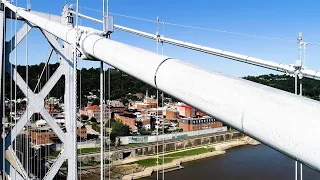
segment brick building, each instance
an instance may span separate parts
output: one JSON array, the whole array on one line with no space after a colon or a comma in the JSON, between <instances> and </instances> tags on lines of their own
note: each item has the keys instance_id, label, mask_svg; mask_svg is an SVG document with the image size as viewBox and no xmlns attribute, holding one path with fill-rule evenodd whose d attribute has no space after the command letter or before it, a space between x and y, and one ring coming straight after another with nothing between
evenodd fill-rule
<instances>
[{"instance_id":1,"label":"brick building","mask_svg":"<svg viewBox=\"0 0 320 180\"><path fill-rule=\"evenodd\" d=\"M135 103L136 109L139 110L149 109L153 107L149 104L141 103Z\"/></svg>"},{"instance_id":2,"label":"brick building","mask_svg":"<svg viewBox=\"0 0 320 180\"><path fill-rule=\"evenodd\" d=\"M132 132L136 132L137 131L136 122L136 115L127 113L118 114L120 113L115 113L114 116L115 119L119 119L123 124L128 125L131 129Z\"/></svg>"},{"instance_id":3,"label":"brick building","mask_svg":"<svg viewBox=\"0 0 320 180\"><path fill-rule=\"evenodd\" d=\"M80 109L79 112L80 115L85 115L89 117L89 119L94 118L98 121L96 122L100 122L100 106L96 105L90 106L89 104L88 107L83 108L85 109ZM105 118L106 120L109 116L109 108L106 106L104 106L103 111L104 109L103 115Z\"/></svg>"},{"instance_id":4,"label":"brick building","mask_svg":"<svg viewBox=\"0 0 320 180\"><path fill-rule=\"evenodd\" d=\"M196 110L190 106L188 105L182 104L177 107L177 111L178 111L180 116L190 118L196 117Z\"/></svg>"},{"instance_id":5,"label":"brick building","mask_svg":"<svg viewBox=\"0 0 320 180\"><path fill-rule=\"evenodd\" d=\"M52 144L55 142L53 141L58 141L59 139L54 132L50 127L40 127L42 128L33 129L29 130L29 137L30 137L32 142L36 145L45 144ZM77 128L77 134L79 138L83 139L87 139L87 131L84 125L83 127Z\"/></svg>"},{"instance_id":6,"label":"brick building","mask_svg":"<svg viewBox=\"0 0 320 180\"><path fill-rule=\"evenodd\" d=\"M198 110L196 110L196 115L197 117L201 117L208 116L206 114Z\"/></svg>"},{"instance_id":7,"label":"brick building","mask_svg":"<svg viewBox=\"0 0 320 180\"><path fill-rule=\"evenodd\" d=\"M171 109L166 109L166 119L169 120L178 120L180 118L179 113L177 110Z\"/></svg>"},{"instance_id":8,"label":"brick building","mask_svg":"<svg viewBox=\"0 0 320 180\"><path fill-rule=\"evenodd\" d=\"M224 126L223 125L223 123L216 121L212 118L208 116L200 118L183 118L179 120L179 127L183 129L184 132L191 131L199 130L204 129L215 128Z\"/></svg>"}]
</instances>

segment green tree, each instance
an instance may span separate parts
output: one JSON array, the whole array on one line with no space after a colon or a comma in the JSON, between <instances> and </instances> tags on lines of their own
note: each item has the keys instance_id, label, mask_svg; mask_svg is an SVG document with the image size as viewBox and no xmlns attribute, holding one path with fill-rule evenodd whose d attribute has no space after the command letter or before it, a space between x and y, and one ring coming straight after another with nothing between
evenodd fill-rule
<instances>
[{"instance_id":1,"label":"green tree","mask_svg":"<svg viewBox=\"0 0 320 180\"><path fill-rule=\"evenodd\" d=\"M92 123L92 129L98 132L100 132L100 126L96 123Z\"/></svg>"},{"instance_id":2,"label":"green tree","mask_svg":"<svg viewBox=\"0 0 320 180\"><path fill-rule=\"evenodd\" d=\"M83 119L85 121L89 119L90 118L86 115L82 114L80 117L82 121Z\"/></svg>"},{"instance_id":3,"label":"green tree","mask_svg":"<svg viewBox=\"0 0 320 180\"><path fill-rule=\"evenodd\" d=\"M116 120L116 121L112 123L112 128L110 136L111 141L115 142L116 137L121 136L127 136L131 135L131 131L129 126L127 125L125 125L118 120Z\"/></svg>"},{"instance_id":4,"label":"green tree","mask_svg":"<svg viewBox=\"0 0 320 180\"><path fill-rule=\"evenodd\" d=\"M143 135L151 135L151 132L144 128L141 128L140 130L140 134Z\"/></svg>"},{"instance_id":5,"label":"green tree","mask_svg":"<svg viewBox=\"0 0 320 180\"><path fill-rule=\"evenodd\" d=\"M97 123L97 122L96 118L92 117L91 117L90 121L93 123Z\"/></svg>"},{"instance_id":6,"label":"green tree","mask_svg":"<svg viewBox=\"0 0 320 180\"><path fill-rule=\"evenodd\" d=\"M93 106L94 105L100 105L100 100L98 99L94 99L91 105Z\"/></svg>"}]
</instances>

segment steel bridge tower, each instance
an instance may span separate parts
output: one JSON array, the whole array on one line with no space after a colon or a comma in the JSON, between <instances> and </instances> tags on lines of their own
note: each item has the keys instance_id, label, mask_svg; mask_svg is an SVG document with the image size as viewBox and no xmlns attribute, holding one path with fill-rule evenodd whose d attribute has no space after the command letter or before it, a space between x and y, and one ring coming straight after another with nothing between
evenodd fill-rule
<instances>
[{"instance_id":1,"label":"steel bridge tower","mask_svg":"<svg viewBox=\"0 0 320 180\"><path fill-rule=\"evenodd\" d=\"M5 78L8 74L27 98L27 107L24 113L11 130L4 129L8 121L8 117L5 116L5 111L1 109L1 143L0 158L6 158L1 160L1 170L5 169L5 176L14 179L54 179L64 161L67 161L67 179L77 179L77 136L76 113L76 103L75 94L76 82L74 77L74 73L76 68L76 60L74 54L74 47L66 42L60 43L55 36L20 17L13 11L6 7L1 2L0 9L0 59L0 68L2 71L0 76L2 88L6 79ZM48 124L64 145L62 150L44 176L45 177L36 177L26 170L25 164L21 162L13 148L13 143L22 129L27 125L34 113L40 113L42 117ZM20 75L10 59L10 55L17 46L24 40L26 36L32 29L39 29L59 58L59 66L58 68L38 93L34 93L25 81ZM44 99L62 77L65 79L65 92L64 97L65 107L66 133L61 129L44 106ZM58 22L67 26L74 27L73 18L71 13L72 7L68 5L64 5L61 16L46 14L30 10L28 11L39 16ZM6 30L7 23L9 19L13 20L24 21L24 24L11 39L7 40L8 34ZM1 108L5 105L5 89L1 88ZM14 44L14 48L10 48L10 44Z\"/></svg>"}]
</instances>

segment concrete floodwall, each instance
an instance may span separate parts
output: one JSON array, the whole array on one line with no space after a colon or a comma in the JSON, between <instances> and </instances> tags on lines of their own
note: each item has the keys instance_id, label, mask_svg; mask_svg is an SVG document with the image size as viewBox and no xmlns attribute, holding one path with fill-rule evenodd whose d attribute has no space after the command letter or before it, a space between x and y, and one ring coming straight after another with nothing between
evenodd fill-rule
<instances>
[{"instance_id":1,"label":"concrete floodwall","mask_svg":"<svg viewBox=\"0 0 320 180\"><path fill-rule=\"evenodd\" d=\"M214 133L223 132L227 131L227 127L225 126L223 127L209 129L201 130L186 132L175 133L169 134L159 135L158 138L154 135L148 136L128 136L118 137L118 141L119 140L121 145L124 145L138 143L147 143L165 140L180 139L188 137L190 137L202 135Z\"/></svg>"},{"instance_id":2,"label":"concrete floodwall","mask_svg":"<svg viewBox=\"0 0 320 180\"><path fill-rule=\"evenodd\" d=\"M77 147L79 148L77 149L88 148L95 148L100 147L100 141L98 140L90 140L86 141L78 142ZM62 144L53 144L52 147L54 151L61 151L64 147L64 145Z\"/></svg>"}]
</instances>

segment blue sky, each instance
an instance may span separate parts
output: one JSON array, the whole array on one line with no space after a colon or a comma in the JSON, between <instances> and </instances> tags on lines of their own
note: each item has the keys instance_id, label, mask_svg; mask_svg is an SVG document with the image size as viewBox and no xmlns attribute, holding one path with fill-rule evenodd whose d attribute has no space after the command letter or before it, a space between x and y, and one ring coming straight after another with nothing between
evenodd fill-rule
<instances>
[{"instance_id":1,"label":"blue sky","mask_svg":"<svg viewBox=\"0 0 320 180\"><path fill-rule=\"evenodd\" d=\"M253 0L199 0L195 1L177 0L163 0L159 1L135 0L109 0L109 12L156 20L157 15L161 21L168 22L243 33L293 40L296 40L298 32L303 32L303 41L311 43L320 43L320 33L319 35L320 24L319 20L320 14L320 3L316 1L276 0L261 1ZM294 63L298 55L298 45L294 43L262 39L216 32L208 31L164 25L164 36L225 50L286 64L290 64ZM275 72L229 60L165 44L164 47L164 54L173 57L216 71L238 77L248 75L255 75ZM50 49L50 47L37 29L33 29L29 37L29 64L36 64L43 62ZM141 48L156 52L156 43L153 41L122 32L116 30L111 36L112 39ZM65 2L64 0L31 0L32 9L36 11L41 11L54 14L60 14ZM157 25L155 23L136 20L118 16L114 16L116 24L122 25L155 34ZM309 68L315 70L320 70L320 46L307 46L306 53L306 60L305 65ZM80 0L80 6L102 10L102 0ZM18 64L25 64L25 41L18 47ZM79 8L81 13L101 19L101 13L83 8ZM98 67L99 63L95 62L81 61L79 67ZM82 19L81 24L85 26L89 26L102 29L102 25L93 23ZM17 0L18 6L25 7L25 0ZM53 57L50 62L56 62L57 58ZM75 3L75 0L73 0L66 3ZM8 33L11 32L10 23Z\"/></svg>"}]
</instances>

